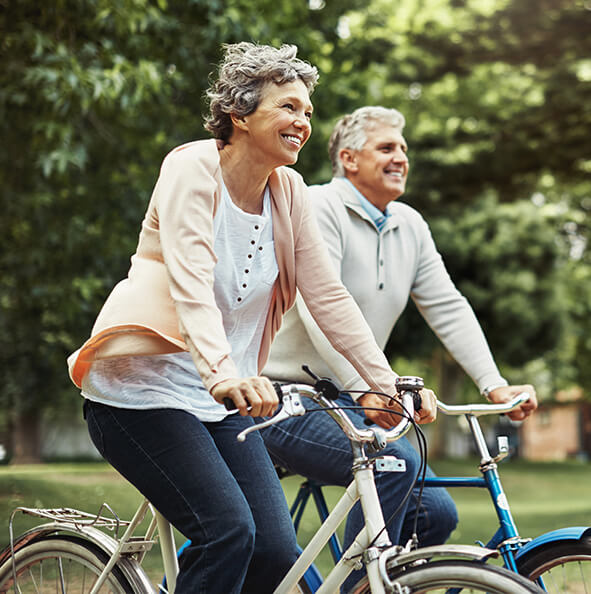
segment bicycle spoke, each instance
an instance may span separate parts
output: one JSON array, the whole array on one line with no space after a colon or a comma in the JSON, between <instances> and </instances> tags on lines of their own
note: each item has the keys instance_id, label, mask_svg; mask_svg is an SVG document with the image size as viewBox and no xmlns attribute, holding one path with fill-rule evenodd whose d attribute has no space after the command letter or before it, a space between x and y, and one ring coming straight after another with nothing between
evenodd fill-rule
<instances>
[{"instance_id":1,"label":"bicycle spoke","mask_svg":"<svg viewBox=\"0 0 591 594\"><path fill-rule=\"evenodd\" d=\"M59 583L61 590L61 594L66 594L66 591L64 581L63 565L61 557L57 559L58 569Z\"/></svg>"}]
</instances>

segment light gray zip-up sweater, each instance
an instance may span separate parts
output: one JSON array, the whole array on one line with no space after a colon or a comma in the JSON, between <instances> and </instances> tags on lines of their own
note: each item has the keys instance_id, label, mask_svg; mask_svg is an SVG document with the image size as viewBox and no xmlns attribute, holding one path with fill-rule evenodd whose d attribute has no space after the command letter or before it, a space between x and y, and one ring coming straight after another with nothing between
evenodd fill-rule
<instances>
[{"instance_id":1,"label":"light gray zip-up sweater","mask_svg":"<svg viewBox=\"0 0 591 594\"><path fill-rule=\"evenodd\" d=\"M482 390L486 387L505 383L495 363L482 330L470 305L453 283L437 250L426 222L416 210L400 201L388 204L389 215L382 231L378 230L370 217L359 203L351 186L344 178L334 178L329 184L310 187L311 201L321 230L341 279L359 305L373 332L379 346L383 349L410 296L429 325L452 355ZM295 304L284 317L283 325L272 345L270 356L263 373L273 379L309 383L310 379L301 369L301 364L308 364L318 375L336 378L347 390L366 389L366 385L349 363L329 345L298 295Z\"/></svg>"}]
</instances>

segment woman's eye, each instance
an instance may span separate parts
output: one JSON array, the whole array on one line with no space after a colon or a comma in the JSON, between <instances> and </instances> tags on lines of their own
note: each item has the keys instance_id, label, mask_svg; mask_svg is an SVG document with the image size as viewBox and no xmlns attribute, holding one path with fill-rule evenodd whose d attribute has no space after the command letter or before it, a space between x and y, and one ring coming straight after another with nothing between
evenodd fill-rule
<instances>
[{"instance_id":1,"label":"woman's eye","mask_svg":"<svg viewBox=\"0 0 591 594\"><path fill-rule=\"evenodd\" d=\"M305 117L309 120L313 119L312 118L312 112L306 112L305 115Z\"/></svg>"},{"instance_id":2,"label":"woman's eye","mask_svg":"<svg viewBox=\"0 0 591 594\"><path fill-rule=\"evenodd\" d=\"M283 107L288 109L292 111L294 110L294 108L293 104L289 103L287 103L283 105Z\"/></svg>"}]
</instances>

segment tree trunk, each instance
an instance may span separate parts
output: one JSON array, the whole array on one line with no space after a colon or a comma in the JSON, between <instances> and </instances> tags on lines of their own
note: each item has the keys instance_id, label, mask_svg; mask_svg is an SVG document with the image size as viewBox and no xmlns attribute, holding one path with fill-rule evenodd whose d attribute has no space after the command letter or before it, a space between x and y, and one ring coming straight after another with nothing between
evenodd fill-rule
<instances>
[{"instance_id":1,"label":"tree trunk","mask_svg":"<svg viewBox=\"0 0 591 594\"><path fill-rule=\"evenodd\" d=\"M438 399L446 404L452 404L456 403L461 386L465 376L464 372L446 350L438 348L435 353L433 358L434 366L437 370L439 389L437 395ZM449 453L448 445L449 437L449 433L455 425L455 418L439 413L432 429L431 436L429 443L429 457L438 458L446 457Z\"/></svg>"},{"instance_id":2,"label":"tree trunk","mask_svg":"<svg viewBox=\"0 0 591 594\"><path fill-rule=\"evenodd\" d=\"M11 464L28 464L41 462L41 445L40 434L41 422L39 410L34 409L30 411L17 411L14 418L14 423L12 429L11 450L12 448Z\"/></svg>"}]
</instances>

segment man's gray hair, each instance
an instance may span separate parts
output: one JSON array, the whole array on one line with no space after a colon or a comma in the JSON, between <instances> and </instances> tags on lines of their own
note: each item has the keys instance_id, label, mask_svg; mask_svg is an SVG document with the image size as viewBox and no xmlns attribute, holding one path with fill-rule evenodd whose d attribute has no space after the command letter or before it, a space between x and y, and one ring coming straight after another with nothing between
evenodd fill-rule
<instances>
[{"instance_id":1,"label":"man's gray hair","mask_svg":"<svg viewBox=\"0 0 591 594\"><path fill-rule=\"evenodd\" d=\"M206 94L209 100L210 113L205 117L205 127L216 138L228 141L233 131L231 114L241 117L251 114L257 109L261 99L261 93L266 84L271 83L281 84L301 79L311 95L318 79L317 69L306 62L296 57L297 46L284 44L278 49L270 46L244 42L233 44L223 44L225 54L219 66L217 79L209 88Z\"/></svg>"},{"instance_id":2,"label":"man's gray hair","mask_svg":"<svg viewBox=\"0 0 591 594\"><path fill-rule=\"evenodd\" d=\"M339 155L341 149L361 150L367 141L367 132L381 125L391 126L402 131L405 125L405 118L398 110L379 106L364 106L341 118L336 124L330 138L328 147L334 177L345 177L345 171Z\"/></svg>"}]
</instances>

